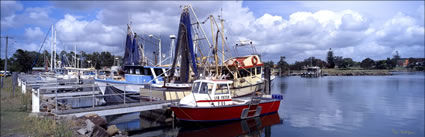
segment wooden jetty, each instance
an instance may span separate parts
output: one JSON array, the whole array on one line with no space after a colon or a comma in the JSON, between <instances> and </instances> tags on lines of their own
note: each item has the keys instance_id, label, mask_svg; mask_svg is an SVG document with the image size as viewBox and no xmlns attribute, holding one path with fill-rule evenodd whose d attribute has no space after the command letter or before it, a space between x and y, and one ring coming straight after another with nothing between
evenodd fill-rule
<instances>
[{"instance_id":1,"label":"wooden jetty","mask_svg":"<svg viewBox=\"0 0 425 137\"><path fill-rule=\"evenodd\" d=\"M59 116L75 115L75 116L79 117L88 114L92 113L96 114L100 116L104 116L128 113L146 111L151 110L162 109L167 106L172 103L171 102L162 100L163 101L155 101L147 102L133 103L116 105L106 106L99 106L90 108L72 109L71 110L55 111L53 113Z\"/></svg>"},{"instance_id":2,"label":"wooden jetty","mask_svg":"<svg viewBox=\"0 0 425 137\"><path fill-rule=\"evenodd\" d=\"M74 115L78 117L81 116L92 113L96 114L100 116L104 116L137 112L147 111L152 110L162 109L166 107L173 102L178 100L165 100L153 101L155 100L135 102L129 103L130 101L126 102L124 98L123 104L105 105L100 105L94 101L99 98L104 99L103 97L110 96L121 96L126 98L126 95L133 94L135 93L125 93L108 94L102 93L99 89L99 85L93 83L95 82L86 81L81 84L81 81L77 79L57 79L53 77L49 76L48 78L40 78L44 76L38 75L28 75L24 74L19 76L18 80L18 84L22 87L22 93L24 94L28 91L30 91L32 95L32 113L38 113L42 111L41 106L48 104L52 107L46 111L52 113L58 116L65 116ZM58 107L58 103L64 103L59 101L76 99L78 100L81 98L89 98L89 100L93 99L93 104L88 107L83 108L79 107L68 109L61 109Z\"/></svg>"}]
</instances>

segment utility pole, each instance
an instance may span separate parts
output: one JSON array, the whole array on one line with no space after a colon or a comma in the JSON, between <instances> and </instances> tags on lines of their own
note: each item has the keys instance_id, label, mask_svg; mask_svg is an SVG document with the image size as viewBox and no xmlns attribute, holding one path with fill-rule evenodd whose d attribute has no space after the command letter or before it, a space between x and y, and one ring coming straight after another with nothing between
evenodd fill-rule
<instances>
[{"instance_id":1,"label":"utility pole","mask_svg":"<svg viewBox=\"0 0 425 137\"><path fill-rule=\"evenodd\" d=\"M8 39L12 37L7 36L5 37L0 37L1 38L5 38L6 40L5 55L5 60L4 69L3 76L1 80L1 88L3 88L3 82L6 76L7 72L7 60L8 62L7 53L8 43Z\"/></svg>"}]
</instances>

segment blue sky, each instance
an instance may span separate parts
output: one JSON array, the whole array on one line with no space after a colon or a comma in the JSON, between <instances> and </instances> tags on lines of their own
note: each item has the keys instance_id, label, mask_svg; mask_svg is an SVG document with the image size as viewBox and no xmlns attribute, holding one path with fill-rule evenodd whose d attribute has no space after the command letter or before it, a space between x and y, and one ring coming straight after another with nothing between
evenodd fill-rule
<instances>
[{"instance_id":1,"label":"blue sky","mask_svg":"<svg viewBox=\"0 0 425 137\"><path fill-rule=\"evenodd\" d=\"M170 42L168 35L176 33L181 10L179 5L192 4L200 19L204 21L209 14L220 15L225 19L225 35L229 38L226 45L231 46L237 41L246 40L253 41L259 54L263 55L263 60L269 60L278 61L280 56L286 56L288 61L292 63L312 56L317 58L324 59L329 48L333 49L335 55L352 58L358 62L367 57L374 59L385 59L393 55L397 51L404 57L424 57L424 1L329 1L271 1L267 2L257 1L198 1L194 2L166 1L159 2L149 1L116 1L112 2L104 1L79 1L75 2L49 1L1 1L1 35L15 37L10 42L9 57L13 54L16 49L21 48L27 50L38 50L49 28L53 24L57 30L58 50L71 49L76 44L78 50L89 52L109 51L116 55L123 55L123 43L126 32L126 24L130 22L135 31L141 34L153 34L162 38L164 46L168 46ZM250 53L248 48L238 50L241 54ZM145 46L153 48L155 42L148 41ZM45 49L50 51L50 35ZM4 51L4 39L2 39L2 50ZM168 53L169 48L165 47L163 51ZM204 28L208 30L209 26L205 24Z\"/></svg>"}]
</instances>

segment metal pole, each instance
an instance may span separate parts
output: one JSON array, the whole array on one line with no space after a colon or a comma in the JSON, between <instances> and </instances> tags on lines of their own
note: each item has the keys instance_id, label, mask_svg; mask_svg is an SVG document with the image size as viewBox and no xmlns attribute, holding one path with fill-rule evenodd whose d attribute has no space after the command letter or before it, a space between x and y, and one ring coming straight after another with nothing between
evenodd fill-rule
<instances>
[{"instance_id":1,"label":"metal pole","mask_svg":"<svg viewBox=\"0 0 425 137\"><path fill-rule=\"evenodd\" d=\"M174 47L174 43L175 35L170 35L171 42L170 51L170 64L174 63L173 62L174 56L173 58L173 53L174 49L173 51Z\"/></svg>"},{"instance_id":2,"label":"metal pole","mask_svg":"<svg viewBox=\"0 0 425 137\"><path fill-rule=\"evenodd\" d=\"M53 45L54 43L54 54L53 63L53 67L56 68L57 67L56 64L56 53L57 55L56 48L56 30L54 30L54 40Z\"/></svg>"},{"instance_id":3,"label":"metal pole","mask_svg":"<svg viewBox=\"0 0 425 137\"><path fill-rule=\"evenodd\" d=\"M159 65L162 65L162 58L161 45L161 40L159 37Z\"/></svg>"},{"instance_id":4,"label":"metal pole","mask_svg":"<svg viewBox=\"0 0 425 137\"><path fill-rule=\"evenodd\" d=\"M205 32L202 26L200 25L199 25L201 29L201 31L202 31L205 38L206 39L209 46L212 47L212 46L209 40L208 41L208 37L207 37ZM197 22L195 23L199 24L200 22L195 12L194 11L194 10L190 4L189 5L189 6L193 14L194 15Z\"/></svg>"},{"instance_id":5,"label":"metal pole","mask_svg":"<svg viewBox=\"0 0 425 137\"><path fill-rule=\"evenodd\" d=\"M53 35L54 32L53 27L53 23L51 27L52 27L51 31L52 29L52 33L50 34L52 34L51 41L50 46L51 44L51 54L50 69L52 73L53 71L53 37L54 33Z\"/></svg>"},{"instance_id":6,"label":"metal pole","mask_svg":"<svg viewBox=\"0 0 425 137\"><path fill-rule=\"evenodd\" d=\"M58 107L57 96L57 88L56 86L55 93L55 105L56 113L58 111Z\"/></svg>"},{"instance_id":7,"label":"metal pole","mask_svg":"<svg viewBox=\"0 0 425 137\"><path fill-rule=\"evenodd\" d=\"M6 37L6 41L5 56L5 61L4 68L3 77L1 81L1 88L3 88L3 82L6 76L7 72L7 62L8 60L7 55L8 41L9 37L7 35Z\"/></svg>"},{"instance_id":8,"label":"metal pole","mask_svg":"<svg viewBox=\"0 0 425 137\"><path fill-rule=\"evenodd\" d=\"M95 105L95 92L96 91L92 90L93 102L92 106L94 109ZM92 89L94 89L93 86L95 85L92 85Z\"/></svg>"},{"instance_id":9,"label":"metal pole","mask_svg":"<svg viewBox=\"0 0 425 137\"><path fill-rule=\"evenodd\" d=\"M124 90L124 97L123 95L124 101L123 101L125 105L126 103L126 90ZM126 85L123 86L125 86L124 89L126 89Z\"/></svg>"}]
</instances>

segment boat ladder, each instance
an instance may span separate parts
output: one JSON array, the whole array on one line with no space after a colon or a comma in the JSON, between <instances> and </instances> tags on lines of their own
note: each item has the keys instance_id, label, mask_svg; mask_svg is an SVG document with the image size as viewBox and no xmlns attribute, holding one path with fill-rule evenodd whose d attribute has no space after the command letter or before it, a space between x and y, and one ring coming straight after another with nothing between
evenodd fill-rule
<instances>
[{"instance_id":1,"label":"boat ladder","mask_svg":"<svg viewBox=\"0 0 425 137\"><path fill-rule=\"evenodd\" d=\"M245 119L258 116L260 115L262 108L263 107L259 106L260 101L261 101L257 96L253 96L251 99L251 101L249 103L248 108L245 108L242 110L241 119Z\"/></svg>"}]
</instances>

